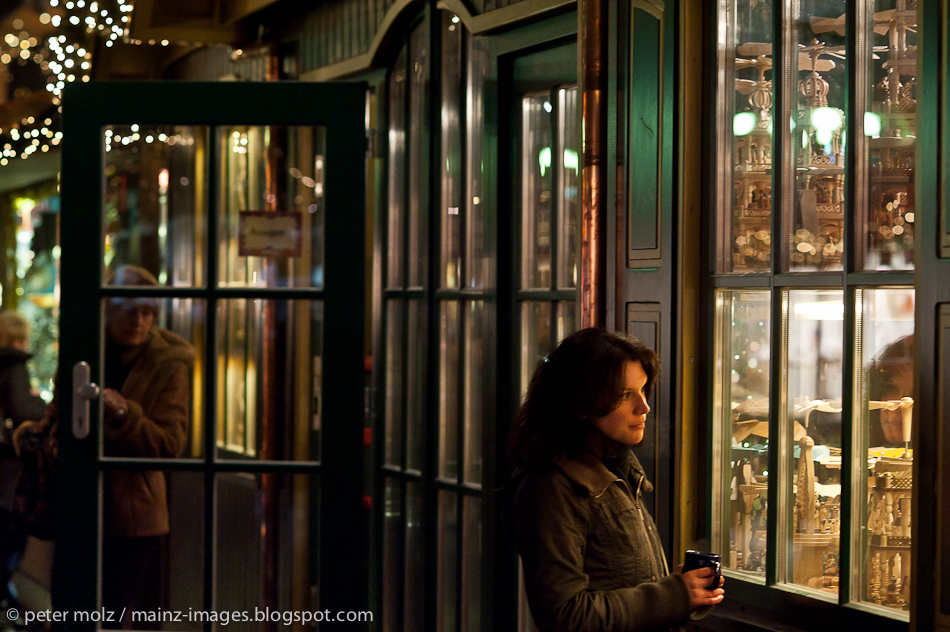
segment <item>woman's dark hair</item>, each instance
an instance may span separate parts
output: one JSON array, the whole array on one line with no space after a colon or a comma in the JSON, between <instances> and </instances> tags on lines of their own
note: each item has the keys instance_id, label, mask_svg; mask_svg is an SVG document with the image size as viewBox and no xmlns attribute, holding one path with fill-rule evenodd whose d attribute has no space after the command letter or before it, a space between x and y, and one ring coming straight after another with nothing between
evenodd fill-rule
<instances>
[{"instance_id":1,"label":"woman's dark hair","mask_svg":"<svg viewBox=\"0 0 950 632\"><path fill-rule=\"evenodd\" d=\"M588 436L593 429L592 420L605 415L615 408L625 387L625 368L627 362L639 362L647 376L645 392L649 397L661 370L655 352L635 338L597 328L588 328L577 332L564 339L553 352L539 363L530 382L525 399L516 416L508 443L508 455L515 465L523 469L543 469L553 464L556 459L576 457L586 448Z\"/></svg>"},{"instance_id":2,"label":"woman's dark hair","mask_svg":"<svg viewBox=\"0 0 950 632\"><path fill-rule=\"evenodd\" d=\"M913 372L914 354L914 338L912 334L901 337L885 346L872 360L867 369L868 375L868 394L870 400L877 400L911 395L911 393L898 393L893 379L899 374Z\"/></svg>"}]
</instances>

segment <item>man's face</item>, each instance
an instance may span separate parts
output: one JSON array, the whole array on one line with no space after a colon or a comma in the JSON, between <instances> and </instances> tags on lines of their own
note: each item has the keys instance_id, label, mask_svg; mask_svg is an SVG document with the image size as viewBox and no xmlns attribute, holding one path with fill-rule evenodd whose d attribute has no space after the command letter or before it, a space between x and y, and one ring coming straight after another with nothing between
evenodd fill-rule
<instances>
[{"instance_id":1,"label":"man's face","mask_svg":"<svg viewBox=\"0 0 950 632\"><path fill-rule=\"evenodd\" d=\"M122 346L136 346L143 343L155 321L156 315L155 307L150 304L128 299L118 299L117 302L111 304L107 312L107 334L112 341Z\"/></svg>"}]
</instances>

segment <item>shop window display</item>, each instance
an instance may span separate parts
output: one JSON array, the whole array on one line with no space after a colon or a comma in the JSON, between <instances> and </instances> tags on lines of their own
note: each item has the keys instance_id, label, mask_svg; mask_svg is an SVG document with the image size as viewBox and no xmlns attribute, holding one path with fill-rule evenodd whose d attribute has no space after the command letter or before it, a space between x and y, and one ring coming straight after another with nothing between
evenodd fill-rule
<instances>
[{"instance_id":1,"label":"shop window display","mask_svg":"<svg viewBox=\"0 0 950 632\"><path fill-rule=\"evenodd\" d=\"M856 603L879 614L902 620L909 618L912 509L913 334L914 162L916 140L917 6L913 0L805 0L782 2L735 0L719 4L717 118L734 124L717 126L716 165L718 222L713 276L716 342L713 363L714 474L712 538L722 552L727 574L765 585L767 576L819 600ZM779 502L769 521L768 499ZM850 568L841 565L846 550Z\"/></svg>"},{"instance_id":2,"label":"shop window display","mask_svg":"<svg viewBox=\"0 0 950 632\"><path fill-rule=\"evenodd\" d=\"M772 41L774 15L770 4L741 0L719 18L730 23L719 49L719 66L734 79L726 82L717 108L721 119L731 119L734 125L718 127L720 202L725 216L720 235L719 271L739 273L769 272L772 253L772 211L781 212L785 255L781 267L789 271L840 270L845 247L844 214L847 201L845 175L849 124L859 132L854 153L861 159L856 167L860 180L855 200L861 236L854 245L862 254L863 268L870 270L896 270L913 268L914 200L913 176L916 135L916 2L886 0L858 3L867 28L858 34L847 34L846 3L805 0L798 4L797 16L788 6L788 40L777 44ZM781 46L791 71L785 78L788 104L773 103L775 77L783 75L774 68L777 46ZM786 155L772 156L778 115L777 104L789 122ZM849 73L858 74L860 116L850 122L846 91ZM773 166L790 193L782 199L773 199ZM848 59L848 37L859 38L859 48L868 52L858 60Z\"/></svg>"}]
</instances>

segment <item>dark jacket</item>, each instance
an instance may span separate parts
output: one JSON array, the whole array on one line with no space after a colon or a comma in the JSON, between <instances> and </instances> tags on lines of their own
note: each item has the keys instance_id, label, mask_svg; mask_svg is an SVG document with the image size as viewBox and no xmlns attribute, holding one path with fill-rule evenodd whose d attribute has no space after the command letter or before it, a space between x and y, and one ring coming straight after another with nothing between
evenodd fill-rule
<instances>
[{"instance_id":1,"label":"dark jacket","mask_svg":"<svg viewBox=\"0 0 950 632\"><path fill-rule=\"evenodd\" d=\"M30 378L26 363L33 355L12 347L0 347L0 411L4 420L9 418L13 421L14 428L24 421L30 420L37 421L43 417L46 407L44 400L31 392Z\"/></svg>"},{"instance_id":2,"label":"dark jacket","mask_svg":"<svg viewBox=\"0 0 950 632\"><path fill-rule=\"evenodd\" d=\"M0 347L0 508L10 511L13 507L16 483L21 467L13 446L13 431L26 421L39 421L43 416L47 407L43 399L31 392L29 373L26 363L32 355L12 347Z\"/></svg>"},{"instance_id":3,"label":"dark jacket","mask_svg":"<svg viewBox=\"0 0 950 632\"><path fill-rule=\"evenodd\" d=\"M175 333L159 328L154 328L144 347L136 353L119 391L129 404L125 417L105 419L105 455L119 457L178 458L186 445L191 396L191 371L196 355L193 346ZM169 531L169 522L164 473L159 471L112 470L105 472L104 499L104 518L106 535L130 537L163 535Z\"/></svg>"},{"instance_id":4,"label":"dark jacket","mask_svg":"<svg viewBox=\"0 0 950 632\"><path fill-rule=\"evenodd\" d=\"M652 518L643 506L641 492L653 490L635 456L629 452L630 477L621 479L596 458L588 455L577 460L567 460L547 471L522 474L510 507L509 530L521 555L526 593L532 615L540 632L622 631L626 632L663 630L687 624L691 610L687 586L681 574L669 574L663 550Z\"/></svg>"}]
</instances>

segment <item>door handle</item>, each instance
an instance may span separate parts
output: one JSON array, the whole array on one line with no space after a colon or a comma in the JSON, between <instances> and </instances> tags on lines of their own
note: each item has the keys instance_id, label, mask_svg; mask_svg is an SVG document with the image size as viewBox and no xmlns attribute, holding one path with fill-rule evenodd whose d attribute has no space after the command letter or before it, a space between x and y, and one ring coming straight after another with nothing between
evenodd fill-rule
<instances>
[{"instance_id":1,"label":"door handle","mask_svg":"<svg viewBox=\"0 0 950 632\"><path fill-rule=\"evenodd\" d=\"M72 430L75 438L84 440L90 433L90 400L97 399L100 393L100 387L94 383L90 381L90 366L84 360L74 365L73 374Z\"/></svg>"}]
</instances>

